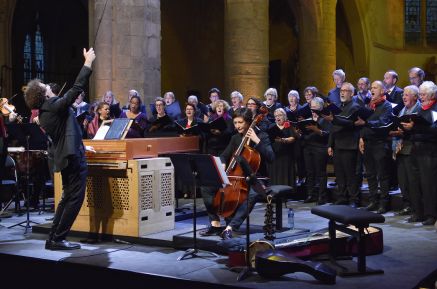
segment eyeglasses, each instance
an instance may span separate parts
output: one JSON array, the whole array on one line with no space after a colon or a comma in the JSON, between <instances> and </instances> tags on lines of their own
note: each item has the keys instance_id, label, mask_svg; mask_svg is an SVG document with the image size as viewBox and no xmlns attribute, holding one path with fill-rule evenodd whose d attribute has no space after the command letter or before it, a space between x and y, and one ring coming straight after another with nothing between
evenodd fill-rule
<instances>
[{"instance_id":1,"label":"eyeglasses","mask_svg":"<svg viewBox=\"0 0 437 289\"><path fill-rule=\"evenodd\" d=\"M341 90L339 91L344 93L346 92L350 92L353 90L347 90L343 89Z\"/></svg>"},{"instance_id":2,"label":"eyeglasses","mask_svg":"<svg viewBox=\"0 0 437 289\"><path fill-rule=\"evenodd\" d=\"M247 105L256 105L256 103L252 103L248 102Z\"/></svg>"}]
</instances>

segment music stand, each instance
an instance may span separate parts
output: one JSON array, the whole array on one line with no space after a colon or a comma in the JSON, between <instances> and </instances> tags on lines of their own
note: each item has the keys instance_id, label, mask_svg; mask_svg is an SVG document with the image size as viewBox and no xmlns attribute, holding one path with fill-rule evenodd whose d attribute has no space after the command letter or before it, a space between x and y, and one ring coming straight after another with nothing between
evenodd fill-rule
<instances>
[{"instance_id":1,"label":"music stand","mask_svg":"<svg viewBox=\"0 0 437 289\"><path fill-rule=\"evenodd\" d=\"M206 154L169 154L168 156L171 160L175 169L175 173L179 175L179 179L188 183L188 185L192 184L193 188L193 248L187 249L182 256L177 259L179 261L189 257L191 258L202 257L198 254L203 253L212 257L218 257L218 255L212 252L198 250L197 245L197 219L196 192L198 186L208 186L221 187L223 183L214 162L213 156Z\"/></svg>"},{"instance_id":2,"label":"music stand","mask_svg":"<svg viewBox=\"0 0 437 289\"><path fill-rule=\"evenodd\" d=\"M30 202L30 162L30 150L42 150L47 149L47 138L38 125L34 124L27 123L23 124L7 124L8 129L9 137L18 141L17 145L25 147L25 153L27 154L26 167L26 220L16 224L8 227L8 228L12 228L17 226L21 226L25 228L24 234L26 234L28 230L32 228L30 223L37 224L37 222L30 221L30 208L29 210Z\"/></svg>"}]
</instances>

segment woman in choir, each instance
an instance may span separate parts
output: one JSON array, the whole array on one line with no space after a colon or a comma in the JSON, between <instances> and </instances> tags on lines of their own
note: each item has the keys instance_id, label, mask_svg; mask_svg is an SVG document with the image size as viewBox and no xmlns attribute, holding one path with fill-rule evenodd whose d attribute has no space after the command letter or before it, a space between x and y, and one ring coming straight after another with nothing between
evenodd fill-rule
<instances>
[{"instance_id":1,"label":"woman in choir","mask_svg":"<svg viewBox=\"0 0 437 289\"><path fill-rule=\"evenodd\" d=\"M295 165L293 153L294 142L296 141L298 135L296 131L287 119L285 109L279 108L274 111L275 120L275 124L272 124L268 131L272 141L272 147L275 154L275 159L272 163L268 164L268 169L271 185L286 185L294 187L295 183L295 171L294 167Z\"/></svg>"},{"instance_id":2,"label":"woman in choir","mask_svg":"<svg viewBox=\"0 0 437 289\"><path fill-rule=\"evenodd\" d=\"M234 128L231 117L228 113L230 106L226 101L220 99L213 102L211 107L212 109L212 113L209 119L210 123L222 117L226 123L226 127L220 130L215 128L211 129L207 132L207 143L206 152L213 155L217 156L221 154L227 146L234 131Z\"/></svg>"},{"instance_id":3,"label":"woman in choir","mask_svg":"<svg viewBox=\"0 0 437 289\"><path fill-rule=\"evenodd\" d=\"M253 117L254 118L258 115L260 114L260 109L263 105L263 103L259 99L254 97L250 97L247 101L246 106L248 109L252 111ZM272 123L265 117L258 123L257 128L262 131L266 132Z\"/></svg>"},{"instance_id":4,"label":"woman in choir","mask_svg":"<svg viewBox=\"0 0 437 289\"><path fill-rule=\"evenodd\" d=\"M302 184L306 177L306 173L303 155L303 146L301 141L298 137L294 143L293 147L293 151L296 168L296 174L298 178L298 184ZM296 122L298 118L298 112L302 107L299 102L300 102L300 97L299 92L295 90L291 90L288 94L288 101L289 105L285 109L287 116L288 120L292 122Z\"/></svg>"},{"instance_id":5,"label":"woman in choir","mask_svg":"<svg viewBox=\"0 0 437 289\"><path fill-rule=\"evenodd\" d=\"M203 120L197 117L196 116L196 106L193 104L187 103L185 109L185 118L180 119L182 120L177 121L177 124L183 128L188 130L189 129L195 127L200 123L203 123ZM189 134L198 134L200 130L192 130Z\"/></svg>"},{"instance_id":6,"label":"woman in choir","mask_svg":"<svg viewBox=\"0 0 437 289\"><path fill-rule=\"evenodd\" d=\"M145 113L141 112L141 106L142 102L139 96L132 96L129 103L129 110L121 113L120 118L128 118L133 120L133 121L125 138L139 138L143 137L145 131L148 125L148 121Z\"/></svg>"},{"instance_id":7,"label":"woman in choir","mask_svg":"<svg viewBox=\"0 0 437 289\"><path fill-rule=\"evenodd\" d=\"M96 134L103 121L111 119L110 118L110 105L105 102L99 102L96 108L94 117L91 122L88 123L86 130L86 134L88 139L93 139Z\"/></svg>"},{"instance_id":8,"label":"woman in choir","mask_svg":"<svg viewBox=\"0 0 437 289\"><path fill-rule=\"evenodd\" d=\"M106 91L102 98L102 101L108 103L110 106L110 116L113 118L117 118L120 116L121 112L120 104L117 101L112 91Z\"/></svg>"},{"instance_id":9,"label":"woman in choir","mask_svg":"<svg viewBox=\"0 0 437 289\"><path fill-rule=\"evenodd\" d=\"M231 100L231 107L229 111L229 114L232 118L233 113L237 110L244 107L243 100L243 95L238 91L233 91L230 96Z\"/></svg>"},{"instance_id":10,"label":"woman in choir","mask_svg":"<svg viewBox=\"0 0 437 289\"><path fill-rule=\"evenodd\" d=\"M304 157L307 174L306 183L308 195L304 203L316 202L320 205L325 204L327 201L326 189L327 191L327 176L326 169L328 158L327 152L329 133L331 124L316 113L312 112L312 118L315 123L307 125L303 131L302 137L304 149ZM311 100L310 104L311 110L321 111L324 106L324 101L320 97L316 97Z\"/></svg>"},{"instance_id":11,"label":"woman in choir","mask_svg":"<svg viewBox=\"0 0 437 289\"><path fill-rule=\"evenodd\" d=\"M267 117L270 122L273 123L275 122L274 111L278 108L282 108L282 106L278 101L277 103L278 95L277 90L274 88L269 88L265 91L264 95L265 99L264 104L267 108L268 109L268 113Z\"/></svg>"},{"instance_id":12,"label":"woman in choir","mask_svg":"<svg viewBox=\"0 0 437 289\"><path fill-rule=\"evenodd\" d=\"M203 122L208 122L208 109L206 105L198 101L198 100L197 96L193 95L191 95L187 98L187 102L195 106L196 108L195 116L198 118L202 119Z\"/></svg>"},{"instance_id":13,"label":"woman in choir","mask_svg":"<svg viewBox=\"0 0 437 289\"><path fill-rule=\"evenodd\" d=\"M150 125L147 130L148 133L153 133L163 131L173 130L173 123L172 119L168 116L165 110L165 102L163 98L158 96L155 100L156 115L152 116L149 120Z\"/></svg>"}]
</instances>

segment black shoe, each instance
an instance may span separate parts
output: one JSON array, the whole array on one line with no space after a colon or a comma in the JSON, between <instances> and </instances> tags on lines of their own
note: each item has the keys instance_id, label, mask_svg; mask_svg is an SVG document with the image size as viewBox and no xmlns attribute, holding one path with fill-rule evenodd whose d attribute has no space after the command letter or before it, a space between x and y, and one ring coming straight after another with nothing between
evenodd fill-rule
<instances>
[{"instance_id":1,"label":"black shoe","mask_svg":"<svg viewBox=\"0 0 437 289\"><path fill-rule=\"evenodd\" d=\"M233 235L232 237L232 230L228 229L224 230L223 230L221 234L220 233L220 237L224 240L227 240L232 239Z\"/></svg>"},{"instance_id":2,"label":"black shoe","mask_svg":"<svg viewBox=\"0 0 437 289\"><path fill-rule=\"evenodd\" d=\"M215 227L210 225L206 230L200 232L199 235L202 236L215 236L220 235L221 231L222 233L222 228L220 227Z\"/></svg>"},{"instance_id":3,"label":"black shoe","mask_svg":"<svg viewBox=\"0 0 437 289\"><path fill-rule=\"evenodd\" d=\"M383 214L387 212L388 210L387 206L385 205L381 205L376 212L376 213L381 214Z\"/></svg>"},{"instance_id":4,"label":"black shoe","mask_svg":"<svg viewBox=\"0 0 437 289\"><path fill-rule=\"evenodd\" d=\"M424 222L423 220L422 225L427 226L431 226L435 224L436 222L436 218L432 217L427 218Z\"/></svg>"},{"instance_id":5,"label":"black shoe","mask_svg":"<svg viewBox=\"0 0 437 289\"><path fill-rule=\"evenodd\" d=\"M304 200L304 203L309 203L316 202L317 200L315 197L309 196Z\"/></svg>"},{"instance_id":6,"label":"black shoe","mask_svg":"<svg viewBox=\"0 0 437 289\"><path fill-rule=\"evenodd\" d=\"M421 222L425 220L424 218L413 214L410 218L407 219L407 222L410 223Z\"/></svg>"},{"instance_id":7,"label":"black shoe","mask_svg":"<svg viewBox=\"0 0 437 289\"><path fill-rule=\"evenodd\" d=\"M371 211L377 210L378 208L378 204L375 202L371 202L366 208L366 210Z\"/></svg>"},{"instance_id":8,"label":"black shoe","mask_svg":"<svg viewBox=\"0 0 437 289\"><path fill-rule=\"evenodd\" d=\"M401 210L398 213L397 211L397 215L403 216L410 215L412 214L412 210L411 207L405 207L405 208Z\"/></svg>"},{"instance_id":9,"label":"black shoe","mask_svg":"<svg viewBox=\"0 0 437 289\"><path fill-rule=\"evenodd\" d=\"M80 244L70 242L65 240L57 241L47 240L45 244L45 249L50 250L72 250L79 249L81 248Z\"/></svg>"}]
</instances>

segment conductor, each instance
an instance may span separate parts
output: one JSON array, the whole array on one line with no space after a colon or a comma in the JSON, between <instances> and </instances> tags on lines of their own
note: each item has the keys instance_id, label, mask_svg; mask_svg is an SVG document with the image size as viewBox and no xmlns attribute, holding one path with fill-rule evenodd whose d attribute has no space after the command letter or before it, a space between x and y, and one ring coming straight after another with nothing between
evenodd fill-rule
<instances>
[{"instance_id":1,"label":"conductor","mask_svg":"<svg viewBox=\"0 0 437 289\"><path fill-rule=\"evenodd\" d=\"M48 240L46 241L45 248L49 250L65 250L80 249L80 244L68 242L66 238L76 218L84 199L86 186L87 166L85 156L85 148L82 142L82 133L71 106L87 85L92 71L92 64L96 57L92 47L87 51L84 47L83 54L85 59L84 64L76 79L72 88L66 92L63 97L54 96L50 97L50 87L37 79L32 80L27 84L27 88L25 92L25 99L27 106L31 109L39 109L39 117L40 125L46 132L50 140L49 153L53 154L54 162L54 172L61 172L63 187L63 194L56 210Z\"/></svg>"}]
</instances>

